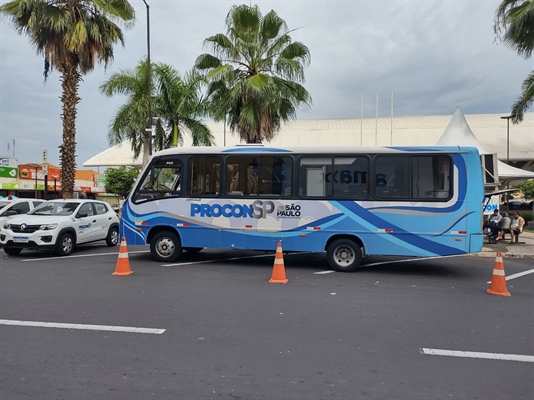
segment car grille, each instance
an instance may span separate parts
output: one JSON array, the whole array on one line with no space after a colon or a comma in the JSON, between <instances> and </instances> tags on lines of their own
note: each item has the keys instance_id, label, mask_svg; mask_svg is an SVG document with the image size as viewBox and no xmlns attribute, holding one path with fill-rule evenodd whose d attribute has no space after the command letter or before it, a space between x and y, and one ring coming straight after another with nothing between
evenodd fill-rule
<instances>
[{"instance_id":1,"label":"car grille","mask_svg":"<svg viewBox=\"0 0 534 400\"><path fill-rule=\"evenodd\" d=\"M28 225L22 224L20 225L10 224L10 227L13 232L20 233L32 233L38 230L39 230L40 225ZM21 226L24 225L24 229L21 229Z\"/></svg>"}]
</instances>

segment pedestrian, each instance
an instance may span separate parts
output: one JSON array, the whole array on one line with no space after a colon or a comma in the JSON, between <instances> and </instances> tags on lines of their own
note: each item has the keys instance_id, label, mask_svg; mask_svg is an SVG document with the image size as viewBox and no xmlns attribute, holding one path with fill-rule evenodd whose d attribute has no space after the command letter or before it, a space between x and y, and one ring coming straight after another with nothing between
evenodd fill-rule
<instances>
[{"instance_id":1,"label":"pedestrian","mask_svg":"<svg viewBox=\"0 0 534 400\"><path fill-rule=\"evenodd\" d=\"M505 212L502 214L502 218L500 222L498 227L492 232L495 237L495 233L498 233L495 238L496 241L501 240L504 236L504 234L509 233L510 233L510 230L511 220L508 215L509 214Z\"/></svg>"},{"instance_id":2,"label":"pedestrian","mask_svg":"<svg viewBox=\"0 0 534 400\"><path fill-rule=\"evenodd\" d=\"M514 211L514 218L510 226L511 242L509 243L513 244L514 242L515 236L520 234L522 231L525 221L518 211Z\"/></svg>"},{"instance_id":3,"label":"pedestrian","mask_svg":"<svg viewBox=\"0 0 534 400\"><path fill-rule=\"evenodd\" d=\"M489 217L489 219L485 221L483 225L483 229L488 229L493 230L499 223L502 218L500 214L498 209L495 209L493 214Z\"/></svg>"}]
</instances>

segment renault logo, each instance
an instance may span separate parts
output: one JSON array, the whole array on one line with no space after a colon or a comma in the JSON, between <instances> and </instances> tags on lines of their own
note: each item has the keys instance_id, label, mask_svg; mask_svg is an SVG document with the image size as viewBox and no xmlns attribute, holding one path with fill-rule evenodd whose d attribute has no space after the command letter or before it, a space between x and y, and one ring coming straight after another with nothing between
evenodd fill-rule
<instances>
[{"instance_id":1,"label":"renault logo","mask_svg":"<svg viewBox=\"0 0 534 400\"><path fill-rule=\"evenodd\" d=\"M20 228L22 231L25 230L26 226L27 225L23 224L20 226Z\"/></svg>"}]
</instances>

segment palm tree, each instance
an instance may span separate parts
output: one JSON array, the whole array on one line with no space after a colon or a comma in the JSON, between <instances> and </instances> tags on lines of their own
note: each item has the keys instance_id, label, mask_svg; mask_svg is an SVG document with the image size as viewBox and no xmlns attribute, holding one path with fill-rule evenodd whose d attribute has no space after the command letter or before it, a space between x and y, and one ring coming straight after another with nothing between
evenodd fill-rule
<instances>
[{"instance_id":1,"label":"palm tree","mask_svg":"<svg viewBox=\"0 0 534 400\"><path fill-rule=\"evenodd\" d=\"M300 106L309 107L312 101L310 95L300 83L304 82L304 66L309 65L310 55L307 47L299 42L292 42L286 23L273 10L263 16L257 6L238 5L232 7L226 18L227 35L217 34L206 39L203 44L215 54L201 54L195 62L195 68L204 71L209 82L207 95L212 105L212 117L219 122L228 116L230 128L233 132L238 131L240 138L248 143L258 143L263 140L270 141L280 128L281 121L287 121L296 117L296 109Z\"/></svg>"},{"instance_id":2,"label":"palm tree","mask_svg":"<svg viewBox=\"0 0 534 400\"><path fill-rule=\"evenodd\" d=\"M506 45L512 48L521 56L525 58L530 58L534 49L534 0L503 0L496 12L494 27L494 31L498 38ZM511 114L513 123L518 124L523 120L525 111L531 106L534 99L534 72L533 70L522 83L522 93L518 100L516 100L512 106Z\"/></svg>"},{"instance_id":3,"label":"palm tree","mask_svg":"<svg viewBox=\"0 0 534 400\"><path fill-rule=\"evenodd\" d=\"M73 198L74 180L76 164L75 158L76 144L75 140L77 105L81 100L78 94L78 89L82 76L92 71L97 61L106 66L113 60L113 45L119 42L124 45L124 36L118 24L128 27L132 26L135 15L134 8L125 0L14 0L0 6L0 13L9 19L20 34L27 34L38 55L43 55L45 59L45 80L54 68L61 73L62 95L63 142L60 147L62 198Z\"/></svg>"},{"instance_id":4,"label":"palm tree","mask_svg":"<svg viewBox=\"0 0 534 400\"><path fill-rule=\"evenodd\" d=\"M182 133L183 129L190 132L193 138L193 145L211 145L214 139L206 125L198 118L204 113L203 103L199 97L201 81L199 77L191 74L182 79L178 72L171 66L161 63L153 63L151 76L153 81L152 87L153 114L157 116L154 143L154 150L159 150L174 146L183 140ZM127 102L121 106L110 125L108 136L109 144L119 143L126 139L130 140L134 158L140 155L143 150L143 165L149 161L148 146L144 145L146 119L145 115L148 103L147 84L147 60L143 59L134 70L121 70L117 73L112 74L105 82L100 85L100 92L109 97L118 94L127 95Z\"/></svg>"},{"instance_id":5,"label":"palm tree","mask_svg":"<svg viewBox=\"0 0 534 400\"><path fill-rule=\"evenodd\" d=\"M184 78L172 67L165 64L156 64L154 67L154 75L156 79L156 86L158 89L158 95L155 100L155 111L166 123L166 130L172 133L169 137L172 141L172 146L176 147L178 144L183 142L182 131L187 131L192 135L193 146L210 146L214 144L214 138L205 124L201 122L200 117L206 113L206 103L200 95L201 89L204 79L194 71L185 74Z\"/></svg>"}]
</instances>

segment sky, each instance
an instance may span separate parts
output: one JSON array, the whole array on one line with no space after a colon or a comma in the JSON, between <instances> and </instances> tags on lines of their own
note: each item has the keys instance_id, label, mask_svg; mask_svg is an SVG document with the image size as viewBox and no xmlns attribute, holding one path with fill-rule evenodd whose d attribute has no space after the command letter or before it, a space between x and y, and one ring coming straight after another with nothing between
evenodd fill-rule
<instances>
[{"instance_id":1,"label":"sky","mask_svg":"<svg viewBox=\"0 0 534 400\"><path fill-rule=\"evenodd\" d=\"M526 60L496 40L493 30L494 16L500 1L486 0L389 0L299 1L286 0L245 2L258 5L263 15L273 9L287 23L293 40L307 45L311 55L310 65L305 69L305 86L312 96L313 104L310 108L297 110L297 119L328 119L351 118L374 118L376 113L376 94L378 90L378 117L391 116L391 95L393 91L393 115L398 116L452 115L459 105L465 114L509 113L511 105L519 96L522 82L534 68L532 59ZM7 20L1 20L0 28L0 155L13 157L13 140L15 140L14 155L20 163L41 162L43 149L48 151L48 162L59 166L59 146L62 142L61 97L60 74L54 69L45 85L43 78L43 57L38 56L26 37L18 34ZM235 1L169 0L147 0L150 7L150 49L152 62L168 63L183 73L192 68L197 57L206 51L202 43L207 37L226 32L225 18L232 5L244 3ZM99 87L112 73L135 68L147 52L147 11L142 0L132 0L137 15L134 27L125 31L126 46L116 45L114 61L107 69L99 65L80 82L76 140L77 165L81 170L85 161L109 147L107 136L109 125L126 98L121 96L107 97L100 94Z\"/></svg>"}]
</instances>

